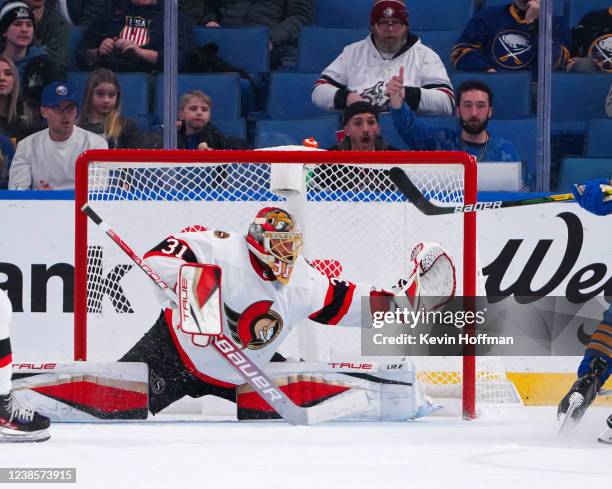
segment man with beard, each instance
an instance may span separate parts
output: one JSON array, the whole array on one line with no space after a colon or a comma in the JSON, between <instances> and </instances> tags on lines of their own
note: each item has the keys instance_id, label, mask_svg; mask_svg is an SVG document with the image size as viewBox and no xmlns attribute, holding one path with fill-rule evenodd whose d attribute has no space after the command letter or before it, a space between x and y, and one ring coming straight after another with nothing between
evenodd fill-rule
<instances>
[{"instance_id":1,"label":"man with beard","mask_svg":"<svg viewBox=\"0 0 612 489\"><path fill-rule=\"evenodd\" d=\"M434 126L427 122L416 118L413 112L404 100L403 67L399 73L390 80L387 85L387 91L389 95L392 119L395 128L404 141L414 150L451 150L464 151L476 157L477 161L521 161L520 156L512 143L500 138L492 137L486 129L493 112L493 94L489 86L479 80L468 80L462 83L458 89L456 115L462 131Z\"/></svg>"},{"instance_id":2,"label":"man with beard","mask_svg":"<svg viewBox=\"0 0 612 489\"><path fill-rule=\"evenodd\" d=\"M344 138L336 145L332 146L329 150L357 151L372 151L397 150L397 148L390 146L384 141L380 135L380 129L378 117L378 110L366 101L360 101L351 105L345 110L343 119L344 129Z\"/></svg>"},{"instance_id":3,"label":"man with beard","mask_svg":"<svg viewBox=\"0 0 612 489\"><path fill-rule=\"evenodd\" d=\"M346 46L343 51L322 73L320 77L315 83L311 97L314 104L324 110L343 110L357 101L367 101L380 110L388 110L389 100L384 90L384 85L391 73L397 73L401 66L407 74L405 81L405 100L411 109L422 115L451 115L454 107L454 93L446 70L439 57L434 51L422 44L418 37L409 31L408 14L404 2L400 0L379 0L374 3L370 16L371 34L361 41Z\"/></svg>"}]
</instances>

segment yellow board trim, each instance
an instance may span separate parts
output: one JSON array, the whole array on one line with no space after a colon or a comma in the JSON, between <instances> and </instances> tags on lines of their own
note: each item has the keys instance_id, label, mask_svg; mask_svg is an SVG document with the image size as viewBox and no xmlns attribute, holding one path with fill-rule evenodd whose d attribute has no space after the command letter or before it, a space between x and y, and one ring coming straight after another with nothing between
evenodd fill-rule
<instances>
[{"instance_id":1,"label":"yellow board trim","mask_svg":"<svg viewBox=\"0 0 612 489\"><path fill-rule=\"evenodd\" d=\"M576 373L547 373L525 372L507 372L506 374L509 380L513 382L525 405L532 406L556 406L568 391L576 379ZM612 406L612 396L605 397L597 397L593 404L595 406ZM612 390L612 378L605 384L604 389Z\"/></svg>"}]
</instances>

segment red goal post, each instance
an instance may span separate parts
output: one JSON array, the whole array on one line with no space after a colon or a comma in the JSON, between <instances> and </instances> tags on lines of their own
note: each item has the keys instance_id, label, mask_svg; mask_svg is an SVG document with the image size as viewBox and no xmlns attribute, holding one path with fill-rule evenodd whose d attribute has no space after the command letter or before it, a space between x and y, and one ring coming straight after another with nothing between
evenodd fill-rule
<instances>
[{"instance_id":1,"label":"red goal post","mask_svg":"<svg viewBox=\"0 0 612 489\"><path fill-rule=\"evenodd\" d=\"M334 152L312 151L194 151L143 150L93 150L81 154L76 166L75 221L75 282L74 359L112 360L119 357L149 328L159 309L153 310L151 297L141 300L149 292L145 277L129 267L110 241L92 226L79 208L87 201L142 254L166 236L189 225L200 224L210 228L244 233L255 212L271 201L290 206L303 229L307 259L339 259L347 278L387 287L390 277L401 278L412 244L421 241L442 241L458 264L458 295L475 296L477 289L476 213L449 215L443 221L420 214L397 190L385 173L390 167L397 166L406 170L420 190L441 205L474 204L477 196L477 167L473 158L462 152ZM476 412L476 363L474 357L464 356L459 379L450 381L454 388L460 388L464 417L474 417ZM303 173L303 195L280 195L270 191L270 182L280 169L297 168ZM355 353L355 339L334 338L327 332L320 335L324 346L316 348L313 356L322 355L325 360L339 351ZM293 350L309 340L301 333L286 342ZM325 341L335 342L329 349Z\"/></svg>"}]
</instances>

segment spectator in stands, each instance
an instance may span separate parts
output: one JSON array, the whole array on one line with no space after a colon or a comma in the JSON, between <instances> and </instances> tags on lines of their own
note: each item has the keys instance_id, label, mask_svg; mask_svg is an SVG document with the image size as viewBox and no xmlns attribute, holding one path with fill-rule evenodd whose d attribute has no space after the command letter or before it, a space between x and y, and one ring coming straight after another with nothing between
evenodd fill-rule
<instances>
[{"instance_id":1,"label":"spectator in stands","mask_svg":"<svg viewBox=\"0 0 612 489\"><path fill-rule=\"evenodd\" d=\"M606 101L605 107L606 109L606 113L608 117L612 118L612 85L611 85Z\"/></svg>"},{"instance_id":2,"label":"spectator in stands","mask_svg":"<svg viewBox=\"0 0 612 489\"><path fill-rule=\"evenodd\" d=\"M66 74L68 63L70 43L70 25L62 15L47 4L46 0L24 0L32 12L34 17L35 29L35 45L40 46L46 46L48 55L55 61L59 68L58 76L63 78Z\"/></svg>"},{"instance_id":3,"label":"spectator in stands","mask_svg":"<svg viewBox=\"0 0 612 489\"><path fill-rule=\"evenodd\" d=\"M416 117L404 100L403 67L398 74L391 78L387 86L390 99L392 120L395 128L404 141L414 150L435 150L446 151L453 150L464 151L476 157L477 161L521 161L520 156L512 143L500 138L492 137L486 129L493 112L493 94L489 86L479 80L471 80L463 82L458 89L456 114L462 131L453 130L434 126Z\"/></svg>"},{"instance_id":4,"label":"spectator in stands","mask_svg":"<svg viewBox=\"0 0 612 489\"><path fill-rule=\"evenodd\" d=\"M111 0L49 0L47 4L61 14L70 24L88 27L97 19L103 15L106 10L110 8Z\"/></svg>"},{"instance_id":5,"label":"spectator in stands","mask_svg":"<svg viewBox=\"0 0 612 489\"><path fill-rule=\"evenodd\" d=\"M516 0L506 5L485 7L471 18L451 53L451 61L460 71L493 72L530 70L536 75L538 68L537 55L539 4L540 0ZM553 69L563 69L569 57L569 34L565 22L561 17L555 16L553 20Z\"/></svg>"},{"instance_id":6,"label":"spectator in stands","mask_svg":"<svg viewBox=\"0 0 612 489\"><path fill-rule=\"evenodd\" d=\"M103 66L116 72L150 72L163 71L164 55L164 14L163 3L156 0L116 0L104 14L86 29L76 55L78 67L88 70ZM183 16L179 14L178 25L178 55L177 64L179 72L185 70L193 54L195 43L191 23Z\"/></svg>"},{"instance_id":7,"label":"spectator in stands","mask_svg":"<svg viewBox=\"0 0 612 489\"><path fill-rule=\"evenodd\" d=\"M340 143L329 148L329 150L358 151L372 151L395 150L398 149L388 145L380 135L379 116L379 111L369 103L364 101L352 103L344 112L343 120L344 130L344 137Z\"/></svg>"},{"instance_id":8,"label":"spectator in stands","mask_svg":"<svg viewBox=\"0 0 612 489\"><path fill-rule=\"evenodd\" d=\"M180 98L178 114L179 124L177 138L177 149L206 150L229 150L250 149L249 144L242 139L227 136L221 133L211 122L212 100L203 91L196 90L187 92Z\"/></svg>"},{"instance_id":9,"label":"spectator in stands","mask_svg":"<svg viewBox=\"0 0 612 489\"><path fill-rule=\"evenodd\" d=\"M612 72L612 6L607 9L592 11L583 16L578 25L574 27L572 33L571 58L568 62L567 67L567 71L587 71L585 72L597 71Z\"/></svg>"},{"instance_id":10,"label":"spectator in stands","mask_svg":"<svg viewBox=\"0 0 612 489\"><path fill-rule=\"evenodd\" d=\"M407 72L405 91L406 101L412 110L424 115L451 115L454 105L454 95L448 75L438 55L420 42L419 38L409 31L408 15L404 2L399 0L377 0L372 9L370 17L371 33L366 39L346 46L343 51L323 72L320 78L315 84L312 94L313 103L324 110L343 109L358 101L367 101L379 109L387 110L389 101L384 89L384 85L390 74L398 72L401 65Z\"/></svg>"},{"instance_id":11,"label":"spectator in stands","mask_svg":"<svg viewBox=\"0 0 612 489\"><path fill-rule=\"evenodd\" d=\"M78 121L78 127L102 136L107 142L109 149L142 148L142 137L135 121L121 115L121 90L119 82L116 76L111 70L101 68L92 72L87 81L82 109Z\"/></svg>"},{"instance_id":12,"label":"spectator in stands","mask_svg":"<svg viewBox=\"0 0 612 489\"><path fill-rule=\"evenodd\" d=\"M40 129L42 124L38 109L34 109L31 105L20 98L20 88L19 75L16 67L14 63L10 58L0 55L0 134L14 139L18 141Z\"/></svg>"},{"instance_id":13,"label":"spectator in stands","mask_svg":"<svg viewBox=\"0 0 612 489\"><path fill-rule=\"evenodd\" d=\"M39 103L41 91L45 85L59 78L60 68L54 60L48 55L46 46L34 46L34 25L35 21L33 13L24 2L12 1L4 4L0 9L0 52L5 56L13 60L18 70L22 84L22 97L35 105Z\"/></svg>"},{"instance_id":14,"label":"spectator in stands","mask_svg":"<svg viewBox=\"0 0 612 489\"><path fill-rule=\"evenodd\" d=\"M15 152L14 147L10 139L4 136L0 136L0 190L7 189L8 183L8 177L11 164L14 153Z\"/></svg>"},{"instance_id":15,"label":"spectator in stands","mask_svg":"<svg viewBox=\"0 0 612 489\"><path fill-rule=\"evenodd\" d=\"M19 143L9 173L9 189L33 189L46 190L74 188L76 160L81 153L89 149L107 149L108 145L102 137L75 126L77 114L77 99L72 89L64 82L54 82L43 89L41 104L41 113L48 123L48 128L33 134Z\"/></svg>"},{"instance_id":16,"label":"spectator in stands","mask_svg":"<svg viewBox=\"0 0 612 489\"><path fill-rule=\"evenodd\" d=\"M272 70L282 66L295 66L297 55L297 45L300 29L304 26L312 23L314 16L314 0L184 0L182 9L188 17L195 20L197 24L210 27L263 26L269 28L270 38L269 48L271 55L270 63Z\"/></svg>"}]
</instances>

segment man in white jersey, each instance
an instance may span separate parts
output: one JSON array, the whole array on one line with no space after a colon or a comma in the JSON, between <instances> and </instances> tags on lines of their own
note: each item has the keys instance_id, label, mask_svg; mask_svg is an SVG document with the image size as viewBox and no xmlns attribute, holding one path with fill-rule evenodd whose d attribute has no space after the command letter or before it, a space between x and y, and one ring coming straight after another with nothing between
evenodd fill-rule
<instances>
[{"instance_id":1,"label":"man in white jersey","mask_svg":"<svg viewBox=\"0 0 612 489\"><path fill-rule=\"evenodd\" d=\"M451 83L443 63L435 52L421 43L418 37L409 31L408 14L403 0L380 0L375 2L370 15L371 33L366 39L346 46L343 51L323 72L315 84L312 94L312 103L325 110L343 110L348 106L358 101L368 101L380 110L388 110L389 99L385 91L386 82L403 66L406 74L405 81L405 101L411 109L421 115L452 115L454 107L454 95Z\"/></svg>"},{"instance_id":2,"label":"man in white jersey","mask_svg":"<svg viewBox=\"0 0 612 489\"><path fill-rule=\"evenodd\" d=\"M20 405L11 392L12 360L12 353L9 335L9 325L12 313L12 306L4 291L0 290L0 442L38 442L47 440L50 436L47 430L50 424L48 418L41 415L32 409L24 405Z\"/></svg>"},{"instance_id":3,"label":"man in white jersey","mask_svg":"<svg viewBox=\"0 0 612 489\"><path fill-rule=\"evenodd\" d=\"M262 368L272 360L279 346L294 327L306 318L322 324L344 326L361 326L361 297L395 296L394 292L377 290L370 286L327 277L312 267L301 254L302 236L293 217L284 210L268 206L259 212L250 226L246 236L210 230L195 225L167 238L147 253L144 260L172 289L176 284L180 267L187 262L218 266L222 270L221 301L224 315L223 334L232 339L245 355ZM178 310L165 309L156 323L120 361L145 362L150 368L149 410L154 414L184 396L198 397L210 394L236 401L235 387L244 381L217 353L214 348L196 334L186 332L181 328ZM406 294L406 288L391 288L399 294Z\"/></svg>"}]
</instances>

